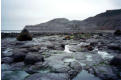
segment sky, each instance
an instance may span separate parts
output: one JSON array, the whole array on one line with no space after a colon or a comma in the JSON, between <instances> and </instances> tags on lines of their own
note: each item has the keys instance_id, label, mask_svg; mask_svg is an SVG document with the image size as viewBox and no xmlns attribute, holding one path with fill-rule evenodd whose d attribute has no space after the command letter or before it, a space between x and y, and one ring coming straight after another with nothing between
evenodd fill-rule
<instances>
[{"instance_id":1,"label":"sky","mask_svg":"<svg viewBox=\"0 0 121 80\"><path fill-rule=\"evenodd\" d=\"M1 27L2 30L20 30L24 28L26 24L27 25L33 25L38 24L51 20L55 18L66 18L70 20L83 20L89 17L91 17L103 12L105 12L107 10L117 9L121 9L121 0L1 0L1 16L2 20Z\"/></svg>"}]
</instances>

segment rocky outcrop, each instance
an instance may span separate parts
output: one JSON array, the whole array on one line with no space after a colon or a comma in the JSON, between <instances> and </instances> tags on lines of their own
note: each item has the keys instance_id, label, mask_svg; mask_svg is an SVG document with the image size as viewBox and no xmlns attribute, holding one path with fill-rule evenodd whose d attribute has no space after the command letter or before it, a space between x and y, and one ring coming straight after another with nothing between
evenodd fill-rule
<instances>
[{"instance_id":1,"label":"rocky outcrop","mask_svg":"<svg viewBox=\"0 0 121 80\"><path fill-rule=\"evenodd\" d=\"M121 55L118 55L112 59L110 63L110 64L118 67L119 65L121 68Z\"/></svg>"},{"instance_id":2,"label":"rocky outcrop","mask_svg":"<svg viewBox=\"0 0 121 80\"><path fill-rule=\"evenodd\" d=\"M34 53L28 53L25 58L24 61L25 64L35 64L35 63L40 61L41 62L45 61L44 60L43 56L42 55L37 53L33 54Z\"/></svg>"},{"instance_id":3,"label":"rocky outcrop","mask_svg":"<svg viewBox=\"0 0 121 80\"><path fill-rule=\"evenodd\" d=\"M18 35L17 40L20 41L27 41L32 40L32 37L27 29L23 29L21 33Z\"/></svg>"}]
</instances>

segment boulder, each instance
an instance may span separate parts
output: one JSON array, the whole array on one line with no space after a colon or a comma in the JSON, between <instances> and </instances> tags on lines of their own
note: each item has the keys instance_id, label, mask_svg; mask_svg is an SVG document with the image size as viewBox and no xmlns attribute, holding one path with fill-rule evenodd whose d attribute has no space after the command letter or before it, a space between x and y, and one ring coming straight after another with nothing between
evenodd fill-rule
<instances>
[{"instance_id":1,"label":"boulder","mask_svg":"<svg viewBox=\"0 0 121 80\"><path fill-rule=\"evenodd\" d=\"M69 70L68 73L69 74L71 79L75 77L82 69L82 67L79 62L73 61L75 62L71 62L69 65L71 68L70 72Z\"/></svg>"},{"instance_id":2,"label":"boulder","mask_svg":"<svg viewBox=\"0 0 121 80\"><path fill-rule=\"evenodd\" d=\"M27 49L14 49L13 51L13 55L12 56L15 62L19 62L24 61L24 59L28 51Z\"/></svg>"},{"instance_id":3,"label":"boulder","mask_svg":"<svg viewBox=\"0 0 121 80\"><path fill-rule=\"evenodd\" d=\"M121 68L121 54L116 56L111 60L110 65L117 66L117 67L120 66Z\"/></svg>"},{"instance_id":4,"label":"boulder","mask_svg":"<svg viewBox=\"0 0 121 80\"><path fill-rule=\"evenodd\" d=\"M47 70L48 68L48 64L45 62L38 62L33 65L26 67L25 70L27 73L32 74L40 72L41 70L44 71L42 70Z\"/></svg>"},{"instance_id":5,"label":"boulder","mask_svg":"<svg viewBox=\"0 0 121 80\"><path fill-rule=\"evenodd\" d=\"M121 50L121 48L119 44L117 43L112 43L108 45L108 48L112 50Z\"/></svg>"},{"instance_id":6,"label":"boulder","mask_svg":"<svg viewBox=\"0 0 121 80\"><path fill-rule=\"evenodd\" d=\"M92 51L94 48L93 47L89 45L90 46L86 46L86 48L90 51Z\"/></svg>"},{"instance_id":7,"label":"boulder","mask_svg":"<svg viewBox=\"0 0 121 80\"><path fill-rule=\"evenodd\" d=\"M116 30L114 33L114 35L119 36L121 35L121 31L120 30Z\"/></svg>"},{"instance_id":8,"label":"boulder","mask_svg":"<svg viewBox=\"0 0 121 80\"><path fill-rule=\"evenodd\" d=\"M79 71L83 70L82 69L82 67L79 62L75 61L73 62L72 62L68 65L73 69Z\"/></svg>"},{"instance_id":9,"label":"boulder","mask_svg":"<svg viewBox=\"0 0 121 80\"><path fill-rule=\"evenodd\" d=\"M27 29L23 29L21 33L18 35L17 40L20 41L28 41L32 40L32 37Z\"/></svg>"},{"instance_id":10,"label":"boulder","mask_svg":"<svg viewBox=\"0 0 121 80\"><path fill-rule=\"evenodd\" d=\"M12 67L10 69L14 71L21 70L24 68L25 68L24 62L19 62L15 63L12 63L10 67Z\"/></svg>"},{"instance_id":11,"label":"boulder","mask_svg":"<svg viewBox=\"0 0 121 80\"><path fill-rule=\"evenodd\" d=\"M53 44L51 45L47 45L47 48L50 49L55 50L55 46Z\"/></svg>"},{"instance_id":12,"label":"boulder","mask_svg":"<svg viewBox=\"0 0 121 80\"><path fill-rule=\"evenodd\" d=\"M27 77L25 80L70 80L70 78L68 74L64 73L36 73L32 75Z\"/></svg>"},{"instance_id":13,"label":"boulder","mask_svg":"<svg viewBox=\"0 0 121 80\"><path fill-rule=\"evenodd\" d=\"M30 47L29 50L29 51L34 52L38 52L40 50L40 46L32 46L34 47Z\"/></svg>"},{"instance_id":14,"label":"boulder","mask_svg":"<svg viewBox=\"0 0 121 80\"><path fill-rule=\"evenodd\" d=\"M95 66L92 68L93 72L94 75L100 78L102 79L100 80L118 80L117 77L117 76L113 70L115 69L111 69L113 68L107 65L98 65L100 66ZM91 73L92 73L92 72L91 71Z\"/></svg>"},{"instance_id":15,"label":"boulder","mask_svg":"<svg viewBox=\"0 0 121 80\"><path fill-rule=\"evenodd\" d=\"M24 61L24 63L28 65L31 64L35 64L37 62L43 62L44 61L44 57L40 54L36 53L28 53L25 58Z\"/></svg>"}]
</instances>

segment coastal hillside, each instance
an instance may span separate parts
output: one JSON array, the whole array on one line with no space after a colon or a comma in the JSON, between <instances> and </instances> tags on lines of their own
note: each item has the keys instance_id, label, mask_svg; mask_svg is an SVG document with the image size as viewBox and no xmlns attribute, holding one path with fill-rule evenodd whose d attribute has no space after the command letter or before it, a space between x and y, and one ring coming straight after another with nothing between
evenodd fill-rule
<instances>
[{"instance_id":1,"label":"coastal hillside","mask_svg":"<svg viewBox=\"0 0 121 80\"><path fill-rule=\"evenodd\" d=\"M57 32L62 33L66 32L64 33L78 32L87 31L87 29L91 31L92 30L110 30L121 29L121 9L116 9L118 10L108 10L105 12L97 15L93 17L90 17L86 19L81 21L77 20L73 20L71 21L65 18L57 18L44 23L39 24L35 25L29 25L25 26L25 28L32 32L32 31L35 32L33 31L40 32Z\"/></svg>"},{"instance_id":2,"label":"coastal hillside","mask_svg":"<svg viewBox=\"0 0 121 80\"><path fill-rule=\"evenodd\" d=\"M108 10L105 12L97 15L93 17L91 17L81 22L80 27L83 26L97 29L102 30L110 30L121 29L121 9L117 10Z\"/></svg>"}]
</instances>

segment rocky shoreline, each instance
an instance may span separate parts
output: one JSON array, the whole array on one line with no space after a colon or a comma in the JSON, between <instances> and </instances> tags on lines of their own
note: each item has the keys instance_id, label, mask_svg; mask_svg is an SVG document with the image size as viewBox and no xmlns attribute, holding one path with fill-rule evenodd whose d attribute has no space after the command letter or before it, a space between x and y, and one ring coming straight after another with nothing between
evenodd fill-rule
<instances>
[{"instance_id":1,"label":"rocky shoreline","mask_svg":"<svg viewBox=\"0 0 121 80\"><path fill-rule=\"evenodd\" d=\"M15 37L4 38L3 37L1 42L2 44L1 48L2 50L2 80L80 80L78 79L87 80L120 80L121 78L121 36L115 36L114 34L108 33L84 33L82 34L60 35L42 36L34 37L32 41L17 41ZM83 76L83 75L87 75L88 76Z\"/></svg>"}]
</instances>

